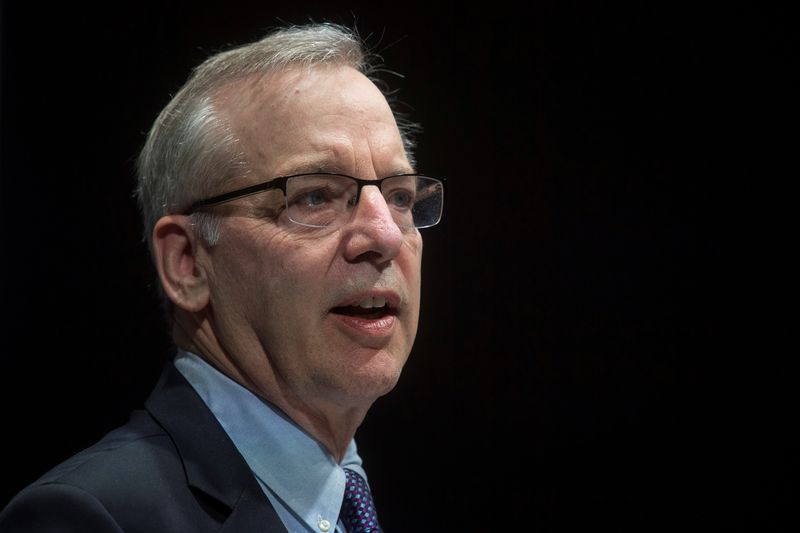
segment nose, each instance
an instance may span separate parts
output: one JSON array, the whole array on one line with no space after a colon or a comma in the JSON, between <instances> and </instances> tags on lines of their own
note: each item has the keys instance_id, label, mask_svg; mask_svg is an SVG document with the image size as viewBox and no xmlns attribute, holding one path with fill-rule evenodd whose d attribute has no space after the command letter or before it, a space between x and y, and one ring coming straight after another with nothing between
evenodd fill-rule
<instances>
[{"instance_id":1,"label":"nose","mask_svg":"<svg viewBox=\"0 0 800 533\"><path fill-rule=\"evenodd\" d=\"M362 190L357 204L350 220L344 227L344 254L347 261L370 260L380 263L385 263L398 255L403 244L403 233L392 217L390 209L378 187L372 186L366 186Z\"/></svg>"}]
</instances>

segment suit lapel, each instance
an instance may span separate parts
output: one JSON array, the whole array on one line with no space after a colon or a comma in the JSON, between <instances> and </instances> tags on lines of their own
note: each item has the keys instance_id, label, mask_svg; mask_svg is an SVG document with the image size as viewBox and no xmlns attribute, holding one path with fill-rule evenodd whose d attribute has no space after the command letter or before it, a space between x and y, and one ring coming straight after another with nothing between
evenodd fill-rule
<instances>
[{"instance_id":1,"label":"suit lapel","mask_svg":"<svg viewBox=\"0 0 800 533\"><path fill-rule=\"evenodd\" d=\"M170 361L165 367L158 384L144 406L171 437L183 462L189 486L204 493L222 503L231 511L223 526L222 531L253 531L286 532L284 526L247 465L224 430L199 396Z\"/></svg>"},{"instance_id":2,"label":"suit lapel","mask_svg":"<svg viewBox=\"0 0 800 533\"><path fill-rule=\"evenodd\" d=\"M247 490L242 493L241 497L220 530L221 533L262 532L283 532L287 531L274 509L264 495L260 487L256 484L256 490Z\"/></svg>"}]
</instances>

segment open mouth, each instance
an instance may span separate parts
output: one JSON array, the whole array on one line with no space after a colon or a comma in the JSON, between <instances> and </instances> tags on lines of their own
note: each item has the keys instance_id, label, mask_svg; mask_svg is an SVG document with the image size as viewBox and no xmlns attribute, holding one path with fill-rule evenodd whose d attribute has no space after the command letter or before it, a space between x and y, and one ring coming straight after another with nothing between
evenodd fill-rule
<instances>
[{"instance_id":1,"label":"open mouth","mask_svg":"<svg viewBox=\"0 0 800 533\"><path fill-rule=\"evenodd\" d=\"M385 297L368 297L354 305L343 306L334 308L330 311L335 314L372 319L378 319L392 315L396 315L396 309L389 305Z\"/></svg>"}]
</instances>

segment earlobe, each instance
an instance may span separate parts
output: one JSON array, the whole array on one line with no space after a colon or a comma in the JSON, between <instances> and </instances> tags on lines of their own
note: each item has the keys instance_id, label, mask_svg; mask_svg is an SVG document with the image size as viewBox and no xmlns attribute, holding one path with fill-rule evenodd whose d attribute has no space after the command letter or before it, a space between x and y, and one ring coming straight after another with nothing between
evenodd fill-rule
<instances>
[{"instance_id":1,"label":"earlobe","mask_svg":"<svg viewBox=\"0 0 800 533\"><path fill-rule=\"evenodd\" d=\"M168 215L158 220L153 231L153 244L155 263L164 292L176 306L190 312L200 311L209 303L209 293L206 272L198 260L198 255L201 251L190 222L190 218L183 215Z\"/></svg>"}]
</instances>

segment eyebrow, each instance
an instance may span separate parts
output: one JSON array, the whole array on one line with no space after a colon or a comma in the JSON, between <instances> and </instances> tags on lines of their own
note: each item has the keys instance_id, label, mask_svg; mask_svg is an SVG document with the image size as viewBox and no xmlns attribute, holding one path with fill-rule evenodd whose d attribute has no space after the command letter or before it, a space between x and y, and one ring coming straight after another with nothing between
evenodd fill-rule
<instances>
[{"instance_id":1,"label":"eyebrow","mask_svg":"<svg viewBox=\"0 0 800 533\"><path fill-rule=\"evenodd\" d=\"M335 174L352 175L350 171L345 170L342 166L336 163L328 161L322 161L291 167L285 172L281 174L285 176L289 175L319 173L328 173ZM376 176L379 178L389 176L405 174L412 174L416 172L414 168L410 166L395 167L388 174Z\"/></svg>"},{"instance_id":2,"label":"eyebrow","mask_svg":"<svg viewBox=\"0 0 800 533\"><path fill-rule=\"evenodd\" d=\"M323 161L311 163L306 165L299 166L294 168L292 174L313 173L337 173L335 174L347 173L340 164L324 160Z\"/></svg>"}]
</instances>

